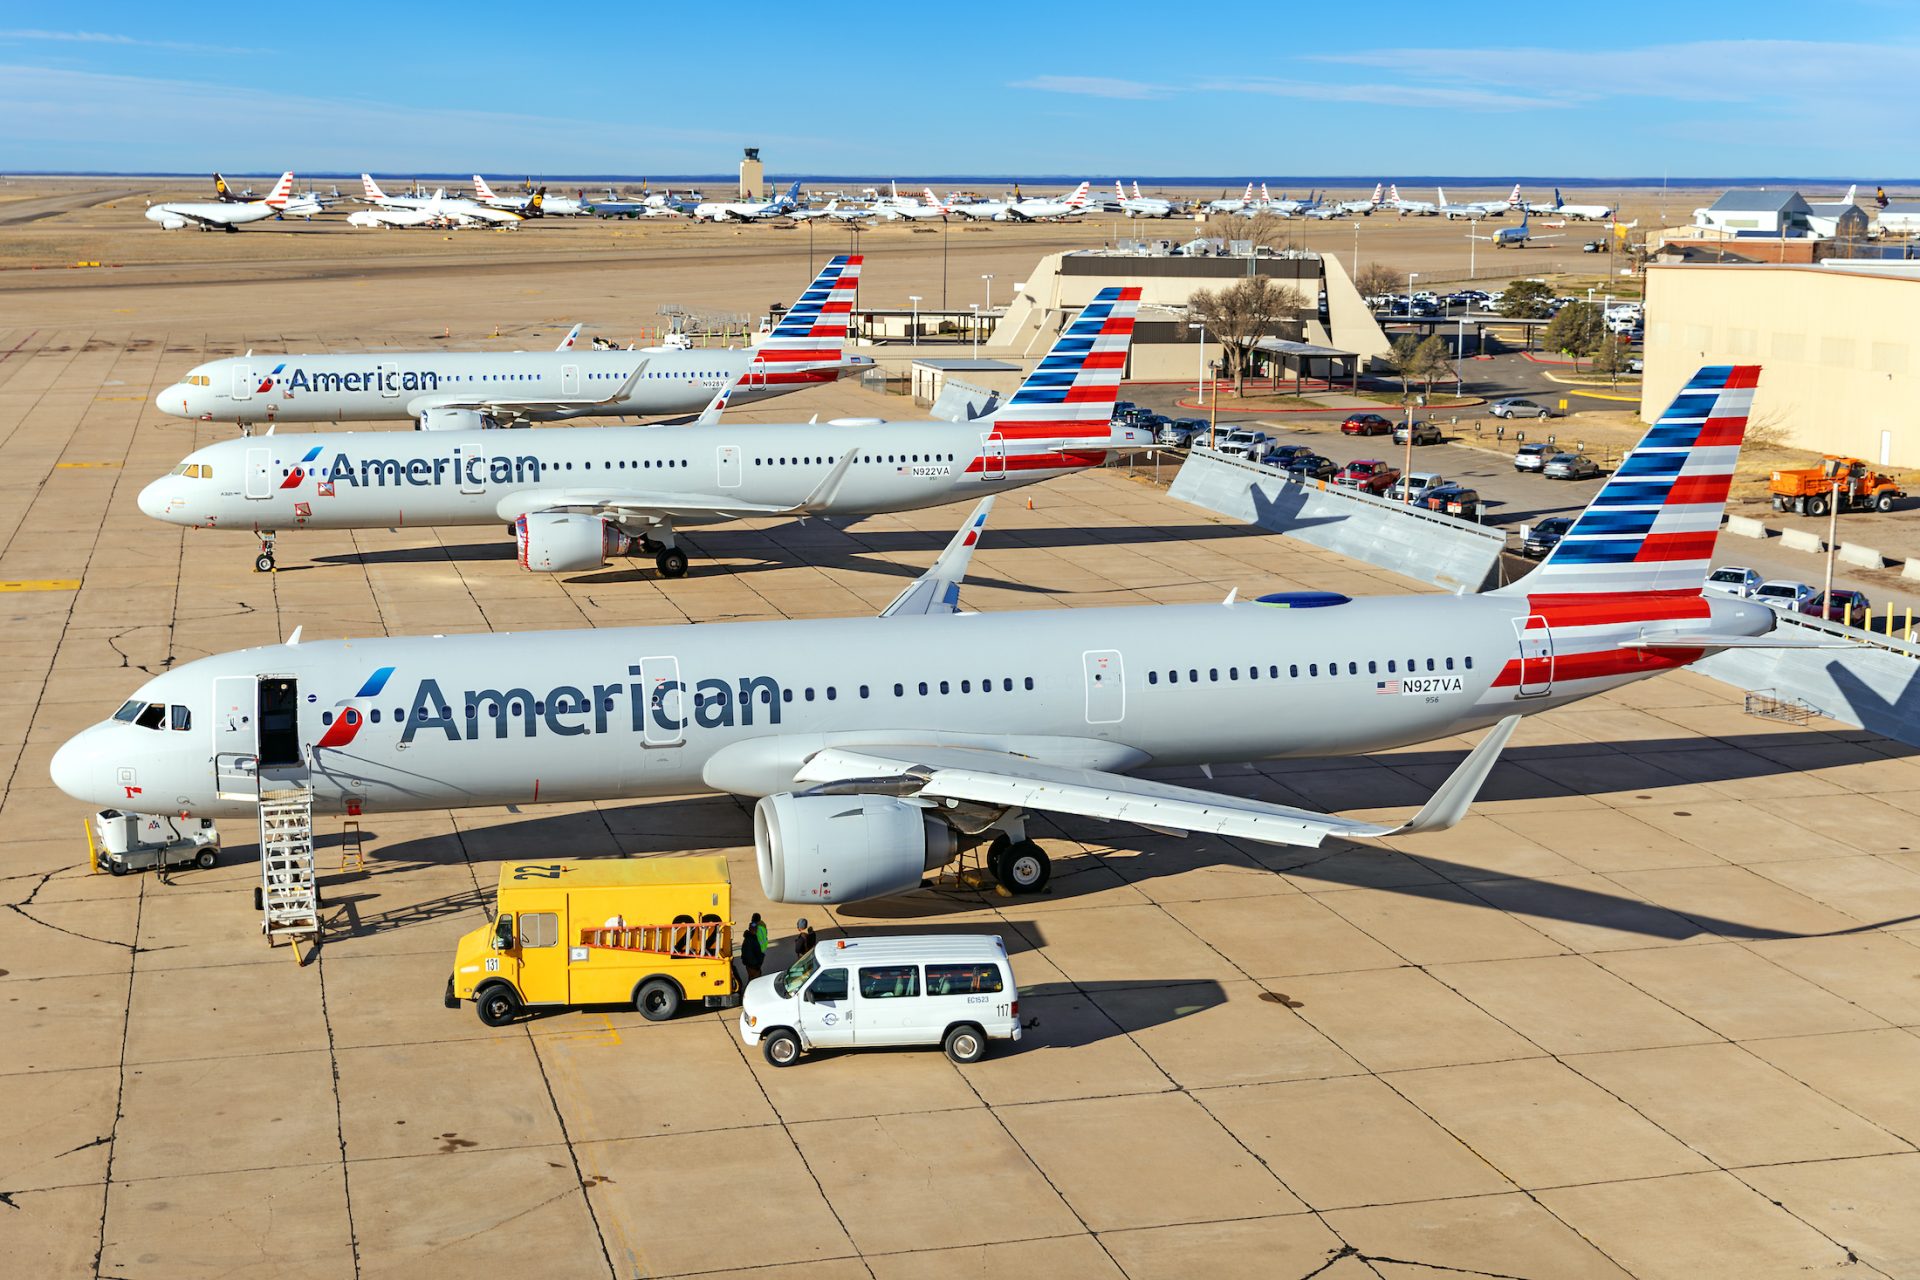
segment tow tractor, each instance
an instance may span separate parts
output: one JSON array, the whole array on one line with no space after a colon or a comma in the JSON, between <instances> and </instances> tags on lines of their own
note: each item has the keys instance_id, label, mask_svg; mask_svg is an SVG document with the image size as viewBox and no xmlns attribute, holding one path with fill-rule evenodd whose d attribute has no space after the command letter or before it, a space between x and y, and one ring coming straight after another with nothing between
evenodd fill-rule
<instances>
[{"instance_id":1,"label":"tow tractor","mask_svg":"<svg viewBox=\"0 0 1920 1280\"><path fill-rule=\"evenodd\" d=\"M158 814L142 814L109 809L94 813L87 826L91 862L96 869L103 868L116 877L135 870L168 869L189 865L211 870L218 862L221 840L212 819L189 820Z\"/></svg>"}]
</instances>

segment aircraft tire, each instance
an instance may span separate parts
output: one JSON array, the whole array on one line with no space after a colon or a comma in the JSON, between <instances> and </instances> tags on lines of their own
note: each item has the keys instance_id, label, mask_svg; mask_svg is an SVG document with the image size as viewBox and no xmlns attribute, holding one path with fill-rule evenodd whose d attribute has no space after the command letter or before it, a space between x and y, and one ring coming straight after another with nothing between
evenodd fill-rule
<instances>
[{"instance_id":1,"label":"aircraft tire","mask_svg":"<svg viewBox=\"0 0 1920 1280\"><path fill-rule=\"evenodd\" d=\"M261 573L272 572L275 566L275 559L271 554L262 553L256 557L254 564L255 571Z\"/></svg>"},{"instance_id":2,"label":"aircraft tire","mask_svg":"<svg viewBox=\"0 0 1920 1280\"><path fill-rule=\"evenodd\" d=\"M662 576L671 579L681 578L687 575L689 568L689 562L685 553L676 548L667 548L656 555L656 566Z\"/></svg>"},{"instance_id":3,"label":"aircraft tire","mask_svg":"<svg viewBox=\"0 0 1920 1280\"><path fill-rule=\"evenodd\" d=\"M1002 856L1004 874L999 877L1001 882L1014 895L1027 895L1041 892L1051 880L1051 862L1049 856L1035 841L1024 840L1012 843Z\"/></svg>"}]
</instances>

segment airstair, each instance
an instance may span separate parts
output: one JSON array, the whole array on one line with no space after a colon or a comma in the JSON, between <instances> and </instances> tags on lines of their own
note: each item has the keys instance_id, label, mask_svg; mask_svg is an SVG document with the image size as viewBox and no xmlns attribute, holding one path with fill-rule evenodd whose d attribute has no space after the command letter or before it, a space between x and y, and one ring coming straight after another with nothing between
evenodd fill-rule
<instances>
[{"instance_id":1,"label":"airstair","mask_svg":"<svg viewBox=\"0 0 1920 1280\"><path fill-rule=\"evenodd\" d=\"M285 938L317 937L320 931L318 894L315 873L313 841L313 795L310 786L270 788L264 784L259 793L258 813L260 834L262 928L270 943Z\"/></svg>"}]
</instances>

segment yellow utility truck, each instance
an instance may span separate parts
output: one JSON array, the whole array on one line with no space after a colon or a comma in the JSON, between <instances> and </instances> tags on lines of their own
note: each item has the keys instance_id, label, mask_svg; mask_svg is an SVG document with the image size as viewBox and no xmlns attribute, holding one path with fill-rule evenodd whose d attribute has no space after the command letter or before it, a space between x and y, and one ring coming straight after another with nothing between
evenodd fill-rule
<instances>
[{"instance_id":1,"label":"yellow utility truck","mask_svg":"<svg viewBox=\"0 0 1920 1280\"><path fill-rule=\"evenodd\" d=\"M651 1021L669 1020L689 1000L720 1008L739 1003L732 958L730 879L724 856L627 859L611 858L508 863L501 868L495 920L461 937L444 999L449 1009L472 999L484 1024L505 1026L531 1009L601 1004L630 1004Z\"/></svg>"}]
</instances>

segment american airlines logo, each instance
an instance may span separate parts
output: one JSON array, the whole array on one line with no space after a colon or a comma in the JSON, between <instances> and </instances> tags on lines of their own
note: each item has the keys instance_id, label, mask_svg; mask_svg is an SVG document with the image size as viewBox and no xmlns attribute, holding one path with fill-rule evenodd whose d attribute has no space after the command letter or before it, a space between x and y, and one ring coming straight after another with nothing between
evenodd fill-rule
<instances>
[{"instance_id":1,"label":"american airlines logo","mask_svg":"<svg viewBox=\"0 0 1920 1280\"><path fill-rule=\"evenodd\" d=\"M305 475L315 475L325 493L328 486L343 484L356 487L414 486L433 487L450 481L474 485L539 482L546 467L538 457L529 455L487 457L476 453L451 453L437 457L355 459L342 451L328 464L308 469L319 449L314 449L291 472L281 487L294 488Z\"/></svg>"},{"instance_id":2,"label":"american airlines logo","mask_svg":"<svg viewBox=\"0 0 1920 1280\"><path fill-rule=\"evenodd\" d=\"M282 376L287 366L281 363L262 381L257 391L263 393L272 389L277 383L282 392L288 394L303 391L330 392L393 391L430 391L440 389L441 376L437 372L406 370L383 366L361 371L327 372L317 371L310 373L298 366Z\"/></svg>"},{"instance_id":3,"label":"american airlines logo","mask_svg":"<svg viewBox=\"0 0 1920 1280\"><path fill-rule=\"evenodd\" d=\"M737 679L657 680L650 688L636 681L554 686L539 694L527 687L468 689L450 701L437 680L425 677L416 686L400 741L407 745L423 734L437 734L452 742L519 737L600 735L624 730L643 735L650 725L662 732L679 732L691 727L710 729L781 724L784 696L780 684L771 676L742 676ZM639 678L642 669L629 665L627 675ZM319 746L344 745L321 738Z\"/></svg>"}]
</instances>

